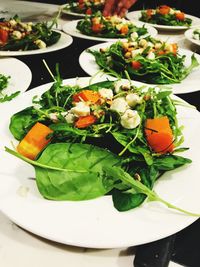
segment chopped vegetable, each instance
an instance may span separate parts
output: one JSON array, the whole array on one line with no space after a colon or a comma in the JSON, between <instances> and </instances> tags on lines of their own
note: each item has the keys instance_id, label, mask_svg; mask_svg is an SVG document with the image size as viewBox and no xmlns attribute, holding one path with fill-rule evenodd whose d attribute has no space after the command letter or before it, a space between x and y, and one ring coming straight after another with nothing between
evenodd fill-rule
<instances>
[{"instance_id":1,"label":"chopped vegetable","mask_svg":"<svg viewBox=\"0 0 200 267\"><path fill-rule=\"evenodd\" d=\"M8 39L9 32L7 32L9 31L2 28L0 28L0 45L7 43Z\"/></svg>"},{"instance_id":2,"label":"chopped vegetable","mask_svg":"<svg viewBox=\"0 0 200 267\"><path fill-rule=\"evenodd\" d=\"M17 151L24 156L34 160L37 156L51 140L52 139L48 138L48 135L53 132L50 128L45 125L41 123L37 122L29 131L26 135L17 146Z\"/></svg>"},{"instance_id":3,"label":"chopped vegetable","mask_svg":"<svg viewBox=\"0 0 200 267\"><path fill-rule=\"evenodd\" d=\"M169 14L170 10L170 7L166 5L163 5L158 8L158 12L162 15L166 15Z\"/></svg>"},{"instance_id":4,"label":"chopped vegetable","mask_svg":"<svg viewBox=\"0 0 200 267\"><path fill-rule=\"evenodd\" d=\"M74 95L73 96L73 101L77 102L82 101L88 101L92 103L95 103L99 101L100 97L99 93L91 90L82 90L81 92Z\"/></svg>"},{"instance_id":5,"label":"chopped vegetable","mask_svg":"<svg viewBox=\"0 0 200 267\"><path fill-rule=\"evenodd\" d=\"M85 128L95 123L96 121L96 117L92 115L86 115L88 116L83 116L79 117L77 121L75 123L75 127L80 128L80 129Z\"/></svg>"},{"instance_id":6,"label":"chopped vegetable","mask_svg":"<svg viewBox=\"0 0 200 267\"><path fill-rule=\"evenodd\" d=\"M142 64L138 61L132 61L131 64L132 68L136 70L139 70L141 68Z\"/></svg>"},{"instance_id":7,"label":"chopped vegetable","mask_svg":"<svg viewBox=\"0 0 200 267\"><path fill-rule=\"evenodd\" d=\"M155 152L163 154L168 152L172 152L174 148L173 141L173 134L170 126L168 117L164 116L165 117L160 117L152 119L147 119L145 125L145 132L148 144Z\"/></svg>"},{"instance_id":8,"label":"chopped vegetable","mask_svg":"<svg viewBox=\"0 0 200 267\"><path fill-rule=\"evenodd\" d=\"M179 12L175 13L176 18L181 21L184 21L185 19L185 14L182 12Z\"/></svg>"}]
</instances>

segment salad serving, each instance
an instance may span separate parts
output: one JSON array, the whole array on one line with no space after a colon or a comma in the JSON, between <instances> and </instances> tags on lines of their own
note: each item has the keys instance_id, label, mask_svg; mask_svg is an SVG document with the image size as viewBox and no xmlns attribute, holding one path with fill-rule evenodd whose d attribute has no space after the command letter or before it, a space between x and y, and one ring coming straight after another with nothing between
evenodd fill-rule
<instances>
[{"instance_id":1,"label":"salad serving","mask_svg":"<svg viewBox=\"0 0 200 267\"><path fill-rule=\"evenodd\" d=\"M69 11L74 13L90 15L97 12L98 11L102 11L105 4L105 0L78 0L78 1L71 0L64 6L64 10Z\"/></svg>"},{"instance_id":2,"label":"salad serving","mask_svg":"<svg viewBox=\"0 0 200 267\"><path fill-rule=\"evenodd\" d=\"M130 37L132 33L133 33L139 37L148 33L147 28L146 29L144 24L142 27L135 26L134 23L124 18L121 18L117 16L105 17L99 12L89 16L87 16L83 19L78 22L76 28L82 33L91 36L95 36L107 38L125 38Z\"/></svg>"},{"instance_id":3,"label":"salad serving","mask_svg":"<svg viewBox=\"0 0 200 267\"><path fill-rule=\"evenodd\" d=\"M2 18L0 20L0 51L19 51L17 50L23 51L39 49L45 48L54 44L57 43L60 38L61 34L57 31L53 31L52 28L55 24L57 22L53 20L51 24L45 22L41 22L34 24L31 22L26 23L21 21L21 19L17 16L15 16L9 20Z\"/></svg>"},{"instance_id":4,"label":"salad serving","mask_svg":"<svg viewBox=\"0 0 200 267\"><path fill-rule=\"evenodd\" d=\"M170 97L171 91L161 91L155 88L139 88L127 80L105 81L90 85L83 88L77 85L73 86L63 85L58 71L52 87L39 97L33 97L33 105L13 115L10 122L10 131L19 142L15 151L6 147L7 152L34 166L36 173L36 182L39 190L43 197L52 200L69 200L78 201L96 198L111 193L115 208L121 212L140 206L147 197L151 201L160 201L170 207L190 215L199 216L174 206L160 198L153 190L154 184L164 172L172 170L185 164L190 164L191 160L177 154L187 148L179 148L183 141L182 127L177 124L175 101Z\"/></svg>"},{"instance_id":5,"label":"salad serving","mask_svg":"<svg viewBox=\"0 0 200 267\"><path fill-rule=\"evenodd\" d=\"M179 83L189 75L189 73L196 67L200 65L194 55L191 56L191 64L187 68L184 64L186 55L179 55L177 43L170 43L150 37L140 39L132 35L130 39L126 42L118 41L112 44L108 47L95 50L88 49L87 52L92 54L95 58L95 61L102 71L113 76L124 78L128 76L132 79L151 84L166 84Z\"/></svg>"},{"instance_id":6,"label":"salad serving","mask_svg":"<svg viewBox=\"0 0 200 267\"><path fill-rule=\"evenodd\" d=\"M192 25L192 19L186 17L184 12L177 10L166 5L160 5L162 6L158 6L156 9L152 9L142 10L141 12L141 16L139 19L139 20L153 24L163 25L172 26L186 26L188 27Z\"/></svg>"},{"instance_id":7,"label":"salad serving","mask_svg":"<svg viewBox=\"0 0 200 267\"><path fill-rule=\"evenodd\" d=\"M4 89L6 89L8 85L10 78L10 76L6 76L0 73L0 103L7 102L5 101L10 101L14 98L19 95L20 91L17 91L9 95L4 93Z\"/></svg>"}]
</instances>

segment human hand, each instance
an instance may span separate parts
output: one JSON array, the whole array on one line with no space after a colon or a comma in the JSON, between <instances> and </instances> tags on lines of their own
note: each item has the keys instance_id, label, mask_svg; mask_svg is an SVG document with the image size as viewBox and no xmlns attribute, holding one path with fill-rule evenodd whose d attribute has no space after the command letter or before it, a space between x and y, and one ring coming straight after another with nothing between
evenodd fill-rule
<instances>
[{"instance_id":1,"label":"human hand","mask_svg":"<svg viewBox=\"0 0 200 267\"><path fill-rule=\"evenodd\" d=\"M104 10L103 9L103 14L105 17L108 16L117 15L121 17L123 17L128 9L133 5L134 5L137 0L106 0Z\"/></svg>"}]
</instances>

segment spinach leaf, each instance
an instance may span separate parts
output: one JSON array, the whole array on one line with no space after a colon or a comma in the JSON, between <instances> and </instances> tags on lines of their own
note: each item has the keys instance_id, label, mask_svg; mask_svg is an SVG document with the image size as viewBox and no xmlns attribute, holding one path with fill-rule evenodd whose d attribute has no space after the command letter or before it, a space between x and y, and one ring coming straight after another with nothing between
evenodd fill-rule
<instances>
[{"instance_id":1,"label":"spinach leaf","mask_svg":"<svg viewBox=\"0 0 200 267\"><path fill-rule=\"evenodd\" d=\"M113 166L121 163L118 157L108 151L91 145L83 144L60 143L58 144L50 144L43 152L37 161L31 161L18 154L22 159L29 162L34 165L36 173L36 180L39 191L44 198L56 200L81 200L92 199L104 195L113 188L114 180L108 178L103 170L104 166Z\"/></svg>"},{"instance_id":2,"label":"spinach leaf","mask_svg":"<svg viewBox=\"0 0 200 267\"><path fill-rule=\"evenodd\" d=\"M130 199L120 198L117 204L115 200L115 195L113 198L115 202L114 205L120 210L126 210L136 206L144 200L143 198L148 197L148 201L160 201L168 207L174 209L192 216L200 216L200 215L187 211L175 206L159 197L155 192L151 190L150 185L147 186L138 180L136 180L127 172L121 167L120 158L106 150L90 145L82 144L60 143L58 144L51 144L43 151L38 160L33 161L6 147L7 152L33 165L36 171L36 181L40 192L44 198L55 200L86 200L95 198L104 195L113 189L120 181L128 187L130 194L136 194L136 198ZM152 172L153 180L156 180L157 172L153 169ZM142 179L146 181L146 169L145 172L141 174Z\"/></svg>"},{"instance_id":3,"label":"spinach leaf","mask_svg":"<svg viewBox=\"0 0 200 267\"><path fill-rule=\"evenodd\" d=\"M159 170L162 171L169 171L179 167L185 164L193 162L191 160L177 155L164 155L166 156L157 157L159 158L154 158L154 161L153 166Z\"/></svg>"},{"instance_id":4,"label":"spinach leaf","mask_svg":"<svg viewBox=\"0 0 200 267\"><path fill-rule=\"evenodd\" d=\"M9 128L14 137L18 140L20 140L25 136L28 131L38 120L38 115L36 114L34 114L34 110L33 107L29 107L25 109L19 112L18 112L11 117Z\"/></svg>"}]
</instances>

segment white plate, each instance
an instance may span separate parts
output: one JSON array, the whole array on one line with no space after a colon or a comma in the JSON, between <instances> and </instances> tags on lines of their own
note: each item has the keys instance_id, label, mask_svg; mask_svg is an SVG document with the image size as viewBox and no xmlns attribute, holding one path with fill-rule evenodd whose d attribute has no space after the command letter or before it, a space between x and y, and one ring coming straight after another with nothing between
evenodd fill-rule
<instances>
[{"instance_id":1,"label":"white plate","mask_svg":"<svg viewBox=\"0 0 200 267\"><path fill-rule=\"evenodd\" d=\"M8 58L4 57L6 58L0 58L0 74L2 74L6 76L10 76L9 82L7 88L3 90L3 93L9 95L17 91L24 92L28 88L30 84L32 79L32 75L31 71L27 65L21 61L15 58Z\"/></svg>"},{"instance_id":2,"label":"white plate","mask_svg":"<svg viewBox=\"0 0 200 267\"><path fill-rule=\"evenodd\" d=\"M166 31L173 30L184 30L192 27L196 27L200 25L200 18L190 15L186 14L186 18L188 18L192 19L192 26L189 27L185 26L171 26L155 24L147 23L146 24L150 25L160 30L168 30ZM139 19L141 16L141 10L137 10L139 11L133 11L128 13L126 16L129 20L134 21L140 21Z\"/></svg>"},{"instance_id":3,"label":"white plate","mask_svg":"<svg viewBox=\"0 0 200 267\"><path fill-rule=\"evenodd\" d=\"M185 32L184 34L186 39L193 43L194 44L198 45L199 47L200 45L200 40L197 40L193 38L193 33L195 29L194 27L194 29L190 29L186 31Z\"/></svg>"},{"instance_id":4,"label":"white plate","mask_svg":"<svg viewBox=\"0 0 200 267\"><path fill-rule=\"evenodd\" d=\"M79 20L76 20L68 22L63 25L63 31L72 36L75 37L92 40L101 41L109 41L113 42L121 38L108 38L98 37L86 35L82 33L78 30L76 28L77 24ZM144 35L142 36L144 37L148 35L152 35L150 36L155 37L157 34L157 30L154 28L145 24L145 23L138 22L134 22L135 25L139 27L142 27L144 24L148 31L148 33ZM125 39L124 37L123 39Z\"/></svg>"},{"instance_id":5,"label":"white plate","mask_svg":"<svg viewBox=\"0 0 200 267\"><path fill-rule=\"evenodd\" d=\"M67 47L71 45L73 41L72 37L71 36L61 32L61 36L57 43L54 44L45 48L33 50L21 51L0 51L0 56L19 56L30 55L46 53L56 51Z\"/></svg>"},{"instance_id":6,"label":"white plate","mask_svg":"<svg viewBox=\"0 0 200 267\"><path fill-rule=\"evenodd\" d=\"M15 1L1 0L0 7L0 17L4 17L4 18L8 19L12 17L17 14L23 21L28 21L39 20L39 21L52 19L58 11L58 5L40 3L25 1Z\"/></svg>"},{"instance_id":7,"label":"white plate","mask_svg":"<svg viewBox=\"0 0 200 267\"><path fill-rule=\"evenodd\" d=\"M160 239L179 231L193 222L198 218L184 215L169 209L158 203L146 203L136 209L126 212L118 212L113 206L112 201L110 196L101 197L94 200L76 202L70 201L52 201L43 199L37 189L35 181L30 178L35 176L33 167L12 156L4 151L4 146L11 147L11 142L13 138L8 128L10 118L12 114L23 109L31 104L32 97L40 94L49 89L51 84L47 84L28 91L13 101L12 105L5 105L4 110L0 109L0 116L1 120L0 129L0 151L1 155L0 160L0 210L14 222L23 228L35 234L54 241L66 244L86 247L101 248L109 248L126 247L145 243ZM200 213L200 196L199 192L200 182L199 176L200 168L200 161L199 157L200 145L199 139L200 133L200 113L194 109L178 106L178 117L180 125L185 125L184 131L185 141L183 145L191 148L180 155L192 158L193 161L191 165L181 167L173 171L167 173L160 178L155 187L155 191L166 200L178 206L194 212ZM77 79L64 80L64 84L75 84ZM88 84L90 77L80 79L82 84ZM23 187L28 189L27 194L22 194Z\"/></svg>"},{"instance_id":8,"label":"white plate","mask_svg":"<svg viewBox=\"0 0 200 267\"><path fill-rule=\"evenodd\" d=\"M173 88L173 93L176 94L180 94L193 92L198 91L200 90L199 85L200 70L200 66L192 70L192 71L181 83L168 85ZM104 76L105 78L107 77L111 77L111 76L104 73L96 63L94 56L90 53L87 52L86 48L80 55L79 59L79 63L81 67L87 74L92 75L90 76L96 75L99 77ZM179 54L182 55L186 55L185 63L186 67L190 65L191 61L190 59L193 53L193 52L190 51L185 49L179 49ZM112 43L102 43L90 47L89 49L92 50L98 50L101 48L105 48L109 47ZM196 54L195 55L195 56L200 63L200 55Z\"/></svg>"}]
</instances>

